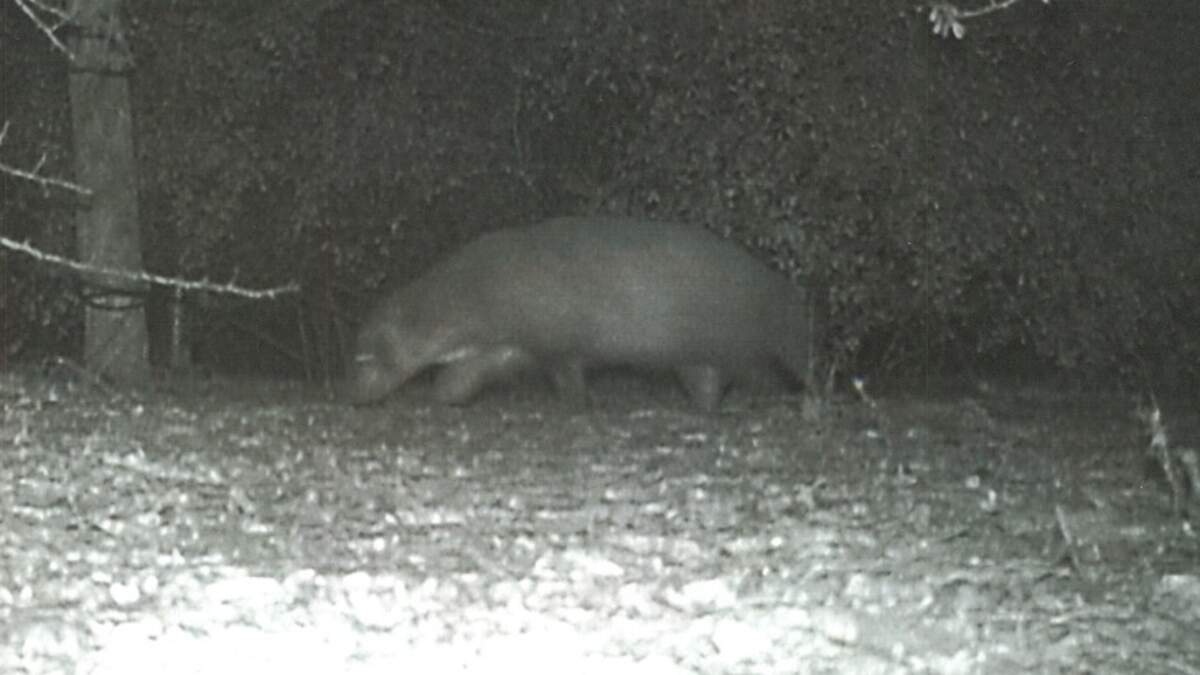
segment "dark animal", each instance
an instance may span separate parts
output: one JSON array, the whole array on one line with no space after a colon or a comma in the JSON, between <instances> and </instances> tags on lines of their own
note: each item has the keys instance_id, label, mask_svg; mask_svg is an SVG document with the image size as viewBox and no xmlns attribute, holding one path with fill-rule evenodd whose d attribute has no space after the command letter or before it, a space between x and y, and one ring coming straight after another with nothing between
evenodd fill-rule
<instances>
[{"instance_id":1,"label":"dark animal","mask_svg":"<svg viewBox=\"0 0 1200 675\"><path fill-rule=\"evenodd\" d=\"M694 403L705 410L716 409L729 383L766 372L781 373L798 382L809 378L812 331L808 293L734 244L698 227L620 218L584 217L555 219L529 227L504 230L478 238L410 284L386 296L363 323L349 370L347 394L353 402L378 400L422 371L435 367L434 394L439 401L454 404L468 401L487 385L536 368L548 373L561 393L576 402L586 399L585 372L594 367L621 366L674 372Z\"/></svg>"}]
</instances>

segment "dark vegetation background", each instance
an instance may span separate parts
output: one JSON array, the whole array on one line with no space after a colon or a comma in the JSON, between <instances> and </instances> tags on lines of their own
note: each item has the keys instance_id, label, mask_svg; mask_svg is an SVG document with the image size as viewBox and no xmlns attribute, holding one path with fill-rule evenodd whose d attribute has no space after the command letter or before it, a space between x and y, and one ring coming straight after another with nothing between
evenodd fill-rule
<instances>
[{"instance_id":1,"label":"dark vegetation background","mask_svg":"<svg viewBox=\"0 0 1200 675\"><path fill-rule=\"evenodd\" d=\"M1192 386L1200 379L1200 114L1200 4L1192 0L1027 2L973 24L962 42L932 36L925 9L901 0L770 0L480 3L409 0L128 0L129 31L137 66L133 82L146 265L155 272L265 287L298 280L301 293L274 304L189 295L190 337L197 364L224 371L333 377L355 321L387 278L399 283L481 232L563 214L615 213L694 222L730 234L801 279L818 279L832 292L830 344L843 372L1046 374L1139 387ZM0 116L12 124L1 153L9 164L27 165L46 152L48 173L71 176L65 63L11 4L0 2ZM15 363L78 349L79 295L74 277L0 249L0 359ZM4 176L0 234L69 256L75 247L70 200ZM147 298L156 360L165 348L165 293Z\"/></svg>"}]
</instances>

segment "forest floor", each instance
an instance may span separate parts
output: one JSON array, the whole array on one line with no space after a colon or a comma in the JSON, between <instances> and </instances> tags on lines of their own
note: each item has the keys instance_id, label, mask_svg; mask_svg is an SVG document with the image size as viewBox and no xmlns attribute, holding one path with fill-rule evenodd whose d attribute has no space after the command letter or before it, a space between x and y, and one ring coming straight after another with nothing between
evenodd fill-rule
<instances>
[{"instance_id":1,"label":"forest floor","mask_svg":"<svg viewBox=\"0 0 1200 675\"><path fill-rule=\"evenodd\" d=\"M718 415L697 414L669 389L601 382L588 409L572 409L540 391L494 392L468 408L438 407L411 391L374 407L350 408L305 387L216 381L128 393L65 378L0 372L0 671L7 673L497 673L646 674L719 673L1200 673L1200 508L1195 467L1200 428L1195 402L1160 401L1169 444L1150 452L1151 426L1127 397L1025 386L933 392L917 387L805 406L799 397L732 395Z\"/></svg>"}]
</instances>

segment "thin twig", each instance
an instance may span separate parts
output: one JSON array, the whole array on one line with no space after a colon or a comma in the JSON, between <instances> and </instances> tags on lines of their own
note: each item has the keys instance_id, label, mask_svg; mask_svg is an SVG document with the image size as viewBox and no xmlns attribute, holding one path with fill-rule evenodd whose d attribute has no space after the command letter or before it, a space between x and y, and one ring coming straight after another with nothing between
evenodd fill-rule
<instances>
[{"instance_id":1,"label":"thin twig","mask_svg":"<svg viewBox=\"0 0 1200 675\"><path fill-rule=\"evenodd\" d=\"M40 261L65 267L74 271L128 281L134 281L175 288L188 291L202 291L234 295L251 299L274 299L281 295L298 291L299 285L294 283L279 287L257 290L240 287L231 282L223 284L210 282L206 280L198 281L171 278L143 271L133 271L117 268L90 265L39 250L26 243L19 242L0 236L0 246L29 255Z\"/></svg>"},{"instance_id":2,"label":"thin twig","mask_svg":"<svg viewBox=\"0 0 1200 675\"><path fill-rule=\"evenodd\" d=\"M20 169L0 161L0 173L4 173L39 184L45 190L53 186L77 193L83 196L91 196L92 190L63 179L42 175L41 170L47 162L47 157L44 152L33 168L28 170ZM7 120L0 132L0 146L2 146L11 125Z\"/></svg>"},{"instance_id":3,"label":"thin twig","mask_svg":"<svg viewBox=\"0 0 1200 675\"><path fill-rule=\"evenodd\" d=\"M957 16L964 19L970 19L1006 9L1021 0L1003 0L999 2L992 1L986 6L973 10L959 10Z\"/></svg>"},{"instance_id":4,"label":"thin twig","mask_svg":"<svg viewBox=\"0 0 1200 675\"><path fill-rule=\"evenodd\" d=\"M66 55L69 60L75 60L75 55L58 37L56 33L63 26L69 24L72 20L72 16L64 10L49 5L39 0L13 0L16 4L30 19L35 26L44 34L54 47ZM58 19L57 25L51 25L39 15L38 11L51 15Z\"/></svg>"}]
</instances>

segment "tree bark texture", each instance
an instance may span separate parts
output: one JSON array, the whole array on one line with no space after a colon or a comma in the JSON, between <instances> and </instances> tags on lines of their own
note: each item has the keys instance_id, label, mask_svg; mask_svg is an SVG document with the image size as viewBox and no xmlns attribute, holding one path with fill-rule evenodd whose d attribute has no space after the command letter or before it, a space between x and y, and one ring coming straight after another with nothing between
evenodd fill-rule
<instances>
[{"instance_id":1,"label":"tree bark texture","mask_svg":"<svg viewBox=\"0 0 1200 675\"><path fill-rule=\"evenodd\" d=\"M120 0L72 0L72 11L79 29L73 48L69 86L77 182L93 192L77 213L78 244L81 261L99 267L110 267L136 272L143 268L137 197L137 169L134 149L128 74L131 62L120 25ZM149 372L147 331L142 299L144 288L141 284L109 277L85 276L83 282L115 293L101 295L105 302L89 304L85 311L84 363L94 371L121 381L143 380Z\"/></svg>"}]
</instances>

